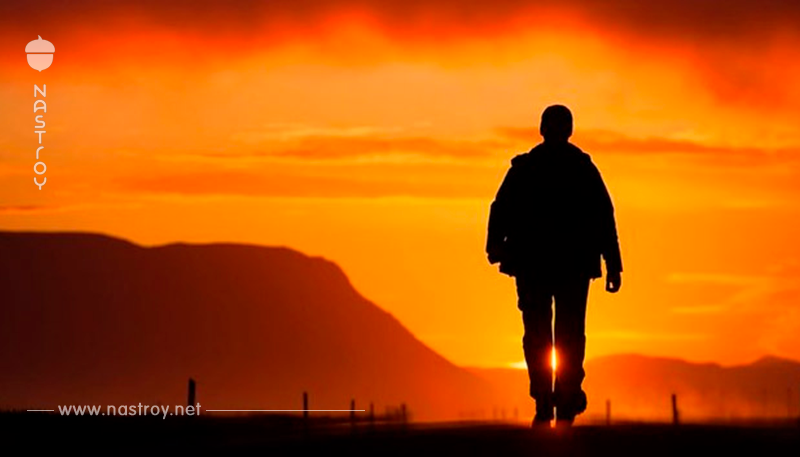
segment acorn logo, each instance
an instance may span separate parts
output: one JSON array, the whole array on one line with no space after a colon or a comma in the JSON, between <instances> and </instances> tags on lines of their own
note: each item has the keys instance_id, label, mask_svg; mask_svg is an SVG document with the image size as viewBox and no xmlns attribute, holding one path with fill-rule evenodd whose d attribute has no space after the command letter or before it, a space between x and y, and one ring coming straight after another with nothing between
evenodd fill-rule
<instances>
[{"instance_id":1,"label":"acorn logo","mask_svg":"<svg viewBox=\"0 0 800 457\"><path fill-rule=\"evenodd\" d=\"M25 49L27 56L27 61L32 68L40 72L50 67L53 61L55 48L51 41L43 40L40 35L37 40L34 40L28 43Z\"/></svg>"}]
</instances>

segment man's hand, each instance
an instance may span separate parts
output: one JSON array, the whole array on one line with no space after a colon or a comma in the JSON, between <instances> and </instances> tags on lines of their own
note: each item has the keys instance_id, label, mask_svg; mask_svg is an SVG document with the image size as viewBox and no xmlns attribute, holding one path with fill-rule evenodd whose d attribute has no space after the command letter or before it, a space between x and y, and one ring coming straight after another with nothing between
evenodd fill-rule
<instances>
[{"instance_id":1,"label":"man's hand","mask_svg":"<svg viewBox=\"0 0 800 457\"><path fill-rule=\"evenodd\" d=\"M607 273L606 278L606 291L611 293L615 293L620 290L622 281L620 272L615 272L613 273Z\"/></svg>"}]
</instances>

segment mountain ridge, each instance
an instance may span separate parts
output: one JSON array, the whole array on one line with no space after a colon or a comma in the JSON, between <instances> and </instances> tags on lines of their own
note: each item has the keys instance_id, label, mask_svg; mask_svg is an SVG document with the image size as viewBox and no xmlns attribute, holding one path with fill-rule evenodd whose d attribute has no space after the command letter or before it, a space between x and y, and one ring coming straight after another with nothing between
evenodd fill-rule
<instances>
[{"instance_id":1,"label":"mountain ridge","mask_svg":"<svg viewBox=\"0 0 800 457\"><path fill-rule=\"evenodd\" d=\"M390 314L356 292L343 270L332 261L287 248L228 243L191 244L178 242L147 248L113 237L75 232L0 232L0 331L6 343L0 346L0 363L7 367L0 379L0 406L19 407L35 404L158 402L183 403L186 378L193 377L198 380L198 398L221 409L297 409L303 391L309 391L314 406L339 410L355 397L361 405L374 401L379 409L406 403L419 419L454 418L460 410L492 404L492 387L430 349Z\"/></svg>"}]
</instances>

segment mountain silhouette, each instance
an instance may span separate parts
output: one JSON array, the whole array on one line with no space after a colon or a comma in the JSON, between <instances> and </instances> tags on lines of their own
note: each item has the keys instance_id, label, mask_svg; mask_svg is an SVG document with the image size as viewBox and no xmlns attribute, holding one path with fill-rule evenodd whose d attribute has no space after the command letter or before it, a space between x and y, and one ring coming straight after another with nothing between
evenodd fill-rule
<instances>
[{"instance_id":1,"label":"mountain silhouette","mask_svg":"<svg viewBox=\"0 0 800 457\"><path fill-rule=\"evenodd\" d=\"M605 412L605 400L611 400L612 417L633 420L671 420L671 395L676 393L681 417L687 420L777 418L796 417L800 409L800 362L768 356L749 364L725 367L714 363L694 363L672 358L651 357L632 354L618 354L590 359L586 364L587 377L585 387L590 398L587 418L603 419ZM527 376L524 370L508 369L482 369L472 368L472 372L482 377L505 392L524 392L518 398L505 401L523 402Z\"/></svg>"},{"instance_id":2,"label":"mountain silhouette","mask_svg":"<svg viewBox=\"0 0 800 457\"><path fill-rule=\"evenodd\" d=\"M346 409L355 397L357 409L365 409L374 401L377 413L405 402L417 419L453 418L462 410L491 407L491 384L441 357L414 337L396 319L357 293L336 264L289 249L231 244L140 246L108 236L76 233L0 233L0 392L0 408L51 408L64 404L184 404L188 377L198 380L197 400L207 409L301 409L302 392L309 391L310 409Z\"/></svg>"}]
</instances>

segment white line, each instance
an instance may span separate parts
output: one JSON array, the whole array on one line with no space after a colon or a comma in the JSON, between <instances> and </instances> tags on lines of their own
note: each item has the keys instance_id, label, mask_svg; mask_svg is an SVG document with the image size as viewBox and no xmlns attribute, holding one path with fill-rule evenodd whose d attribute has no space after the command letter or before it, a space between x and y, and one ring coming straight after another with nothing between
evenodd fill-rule
<instances>
[{"instance_id":1,"label":"white line","mask_svg":"<svg viewBox=\"0 0 800 457\"><path fill-rule=\"evenodd\" d=\"M206 412L364 412L367 410L354 410L348 409L344 410L338 409L328 409L306 410L301 409L285 410L215 410L207 409Z\"/></svg>"},{"instance_id":2,"label":"white line","mask_svg":"<svg viewBox=\"0 0 800 457\"><path fill-rule=\"evenodd\" d=\"M209 409L205 412L364 412L367 410L361 409L362 410L340 409L325 409L305 410L301 409L281 410L211 410ZM28 412L53 412L56 410L25 410Z\"/></svg>"}]
</instances>

